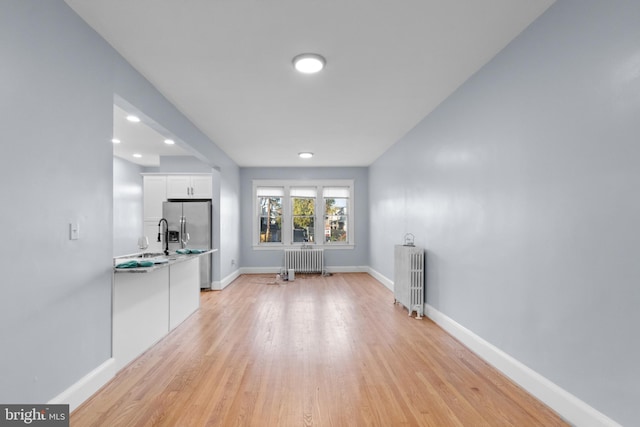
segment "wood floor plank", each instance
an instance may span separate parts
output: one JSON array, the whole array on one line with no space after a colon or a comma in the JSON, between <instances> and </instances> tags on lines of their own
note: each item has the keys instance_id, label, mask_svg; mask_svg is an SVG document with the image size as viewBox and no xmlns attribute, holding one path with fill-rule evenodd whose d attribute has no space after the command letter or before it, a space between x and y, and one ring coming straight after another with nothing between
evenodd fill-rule
<instances>
[{"instance_id":1,"label":"wood floor plank","mask_svg":"<svg viewBox=\"0 0 640 427\"><path fill-rule=\"evenodd\" d=\"M428 319L417 320L408 316L406 309L394 304L392 293L366 273L344 273L326 277L315 275L297 275L295 281L274 283L274 275L243 275L223 291L202 293L200 309L160 342L118 373L114 379L71 414L71 426L478 426L567 426L559 417L472 353Z\"/></svg>"}]
</instances>

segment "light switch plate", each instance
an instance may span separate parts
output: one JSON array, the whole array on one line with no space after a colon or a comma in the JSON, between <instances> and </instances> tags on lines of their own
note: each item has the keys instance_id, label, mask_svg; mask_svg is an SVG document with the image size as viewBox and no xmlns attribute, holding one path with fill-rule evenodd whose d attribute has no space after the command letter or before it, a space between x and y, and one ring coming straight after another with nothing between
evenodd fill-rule
<instances>
[{"instance_id":1,"label":"light switch plate","mask_svg":"<svg viewBox=\"0 0 640 427\"><path fill-rule=\"evenodd\" d=\"M79 238L79 224L77 223L70 223L69 226L69 239L72 240L78 240Z\"/></svg>"}]
</instances>

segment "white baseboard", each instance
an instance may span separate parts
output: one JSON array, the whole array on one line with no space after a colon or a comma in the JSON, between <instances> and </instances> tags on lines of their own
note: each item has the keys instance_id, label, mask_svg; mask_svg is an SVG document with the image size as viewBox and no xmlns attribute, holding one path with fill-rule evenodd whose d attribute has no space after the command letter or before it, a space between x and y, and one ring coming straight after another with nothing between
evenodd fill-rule
<instances>
[{"instance_id":1,"label":"white baseboard","mask_svg":"<svg viewBox=\"0 0 640 427\"><path fill-rule=\"evenodd\" d=\"M282 267L244 267L240 269L240 274L276 274L280 273ZM363 266L339 266L337 267L327 267L326 271L330 273L342 273L365 272L369 273L370 268Z\"/></svg>"},{"instance_id":2,"label":"white baseboard","mask_svg":"<svg viewBox=\"0 0 640 427\"><path fill-rule=\"evenodd\" d=\"M48 402L50 404L69 404L70 413L74 410L90 397L115 376L116 372L115 363L115 359L110 358L93 370L87 374L78 381Z\"/></svg>"},{"instance_id":3,"label":"white baseboard","mask_svg":"<svg viewBox=\"0 0 640 427\"><path fill-rule=\"evenodd\" d=\"M393 292L394 288L394 283L383 275L378 272L375 270L369 267L367 271L369 274L381 283L387 288L391 291Z\"/></svg>"},{"instance_id":4,"label":"white baseboard","mask_svg":"<svg viewBox=\"0 0 640 427\"><path fill-rule=\"evenodd\" d=\"M365 266L336 266L332 267L326 267L325 270L329 273L367 273L369 272L369 268Z\"/></svg>"},{"instance_id":5,"label":"white baseboard","mask_svg":"<svg viewBox=\"0 0 640 427\"><path fill-rule=\"evenodd\" d=\"M230 284L238 277L242 274L240 270L236 270L224 278L220 281L216 281L212 282L212 290L221 290L225 288Z\"/></svg>"},{"instance_id":6,"label":"white baseboard","mask_svg":"<svg viewBox=\"0 0 640 427\"><path fill-rule=\"evenodd\" d=\"M239 270L239 274L275 274L273 275L280 273L281 269L281 267L244 267Z\"/></svg>"},{"instance_id":7,"label":"white baseboard","mask_svg":"<svg viewBox=\"0 0 640 427\"><path fill-rule=\"evenodd\" d=\"M220 282L212 281L212 290L222 290L242 274L277 274L281 272L281 267L242 267L226 277ZM347 266L344 267L328 267L327 270L330 273L353 272L369 272L369 267Z\"/></svg>"},{"instance_id":8,"label":"white baseboard","mask_svg":"<svg viewBox=\"0 0 640 427\"><path fill-rule=\"evenodd\" d=\"M584 402L517 360L429 305L425 303L425 314L439 326L458 340L488 363L500 371L531 394L551 408L571 424L582 427L621 427L620 425Z\"/></svg>"}]
</instances>

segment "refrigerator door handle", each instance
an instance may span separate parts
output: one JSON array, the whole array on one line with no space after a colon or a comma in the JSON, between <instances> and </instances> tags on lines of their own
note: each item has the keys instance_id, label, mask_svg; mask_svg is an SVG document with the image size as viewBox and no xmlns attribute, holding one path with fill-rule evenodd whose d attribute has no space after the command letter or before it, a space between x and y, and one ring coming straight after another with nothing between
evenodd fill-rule
<instances>
[{"instance_id":1,"label":"refrigerator door handle","mask_svg":"<svg viewBox=\"0 0 640 427\"><path fill-rule=\"evenodd\" d=\"M182 216L180 222L181 220L181 238L182 248L185 248L189 240L189 235L187 231L187 223L186 216Z\"/></svg>"},{"instance_id":2,"label":"refrigerator door handle","mask_svg":"<svg viewBox=\"0 0 640 427\"><path fill-rule=\"evenodd\" d=\"M181 215L179 220L180 228L180 248L184 248L183 238L184 230L184 217L182 216Z\"/></svg>"}]
</instances>

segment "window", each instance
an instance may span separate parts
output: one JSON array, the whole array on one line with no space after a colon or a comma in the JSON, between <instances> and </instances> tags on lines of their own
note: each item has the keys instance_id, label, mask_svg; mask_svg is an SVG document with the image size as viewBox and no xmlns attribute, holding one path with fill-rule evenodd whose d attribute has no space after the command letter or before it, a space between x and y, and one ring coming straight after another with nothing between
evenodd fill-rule
<instances>
[{"instance_id":1,"label":"window","mask_svg":"<svg viewBox=\"0 0 640 427\"><path fill-rule=\"evenodd\" d=\"M297 181L255 180L253 184L255 199L256 225L254 233L254 247L262 249L280 249L284 246L312 245L327 248L352 248L354 244L353 233L353 180Z\"/></svg>"},{"instance_id":2,"label":"window","mask_svg":"<svg viewBox=\"0 0 640 427\"><path fill-rule=\"evenodd\" d=\"M315 212L317 189L313 187L294 187L290 189L292 219L293 239L293 243L306 242L311 243L315 242Z\"/></svg>"},{"instance_id":3,"label":"window","mask_svg":"<svg viewBox=\"0 0 640 427\"><path fill-rule=\"evenodd\" d=\"M262 187L257 190L257 195L259 214L259 224L260 234L259 239L260 243L275 242L282 242L282 207L284 192L283 188L273 187Z\"/></svg>"},{"instance_id":4,"label":"window","mask_svg":"<svg viewBox=\"0 0 640 427\"><path fill-rule=\"evenodd\" d=\"M324 211L324 234L325 242L329 243L344 242L348 242L349 218L349 200L350 191L349 187L326 187L323 189Z\"/></svg>"}]
</instances>

